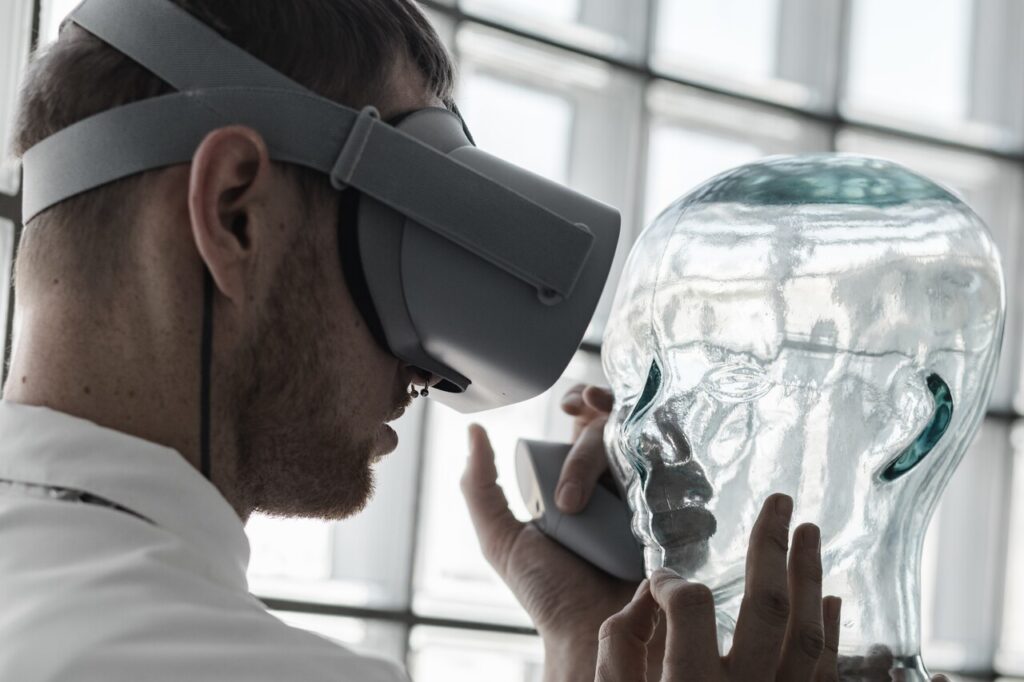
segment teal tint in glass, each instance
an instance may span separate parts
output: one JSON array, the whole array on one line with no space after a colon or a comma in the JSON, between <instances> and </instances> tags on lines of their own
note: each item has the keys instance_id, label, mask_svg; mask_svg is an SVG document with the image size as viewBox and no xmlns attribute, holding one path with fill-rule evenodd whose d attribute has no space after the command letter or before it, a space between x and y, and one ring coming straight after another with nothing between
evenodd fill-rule
<instances>
[{"instance_id":1,"label":"teal tint in glass","mask_svg":"<svg viewBox=\"0 0 1024 682\"><path fill-rule=\"evenodd\" d=\"M922 432L882 474L882 478L887 481L893 481L908 472L920 463L935 447L945 433L952 419L953 403L948 385L936 374L929 376L926 382L935 402L935 410L932 418Z\"/></svg>"},{"instance_id":2,"label":"teal tint in glass","mask_svg":"<svg viewBox=\"0 0 1024 682\"><path fill-rule=\"evenodd\" d=\"M656 358L652 361L648 372L643 391L626 422L627 427L643 414L646 409L650 406L661 386L661 369Z\"/></svg>"},{"instance_id":3,"label":"teal tint in glass","mask_svg":"<svg viewBox=\"0 0 1024 682\"><path fill-rule=\"evenodd\" d=\"M923 682L928 678L919 656L919 551L933 508L981 422L993 384L1002 336L1005 296L1000 260L985 225L958 197L923 176L886 160L844 155L769 158L725 172L675 201L640 235L628 259L605 334L601 358L616 399L605 433L614 471L633 511L633 528L644 547L647 570L667 566L713 589L723 650L728 648L744 588L746 544L763 499L778 491L795 500L794 523L815 522L822 528L825 593L843 597L842 680L894 679ZM659 368L654 391L652 366Z\"/></svg>"},{"instance_id":4,"label":"teal tint in glass","mask_svg":"<svg viewBox=\"0 0 1024 682\"><path fill-rule=\"evenodd\" d=\"M651 363L642 393L623 425L624 432L629 432L642 418L645 412L651 405L661 387L662 373L657 358L654 358ZM643 447L641 443L642 434L634 432L630 435L632 443L628 456L631 464L639 479L641 487L645 485L648 478L648 472L645 459L642 453Z\"/></svg>"}]
</instances>

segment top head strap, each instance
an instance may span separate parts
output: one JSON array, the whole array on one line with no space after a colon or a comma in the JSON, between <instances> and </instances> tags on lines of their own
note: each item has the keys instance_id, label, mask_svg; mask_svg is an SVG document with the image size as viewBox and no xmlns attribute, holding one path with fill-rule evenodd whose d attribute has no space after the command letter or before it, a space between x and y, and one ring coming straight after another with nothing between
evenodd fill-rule
<instances>
[{"instance_id":1,"label":"top head strap","mask_svg":"<svg viewBox=\"0 0 1024 682\"><path fill-rule=\"evenodd\" d=\"M70 197L118 179L149 170L190 161L197 146L210 131L229 124L249 125L264 135L273 160L309 167L330 176L336 188L354 187L536 288L546 301L555 302L571 295L589 256L594 236L586 227L571 222L443 153L379 121L374 109L359 112L316 95L233 44L169 0L85 0L69 18L179 89L178 93L134 103L89 117L42 141L24 154L24 221Z\"/></svg>"}]
</instances>

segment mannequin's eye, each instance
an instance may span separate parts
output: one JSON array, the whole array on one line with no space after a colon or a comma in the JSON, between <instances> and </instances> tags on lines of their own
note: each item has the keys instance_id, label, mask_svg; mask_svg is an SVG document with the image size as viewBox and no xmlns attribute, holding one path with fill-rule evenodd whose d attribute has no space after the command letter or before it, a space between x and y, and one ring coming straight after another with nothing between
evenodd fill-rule
<instances>
[{"instance_id":1,"label":"mannequin's eye","mask_svg":"<svg viewBox=\"0 0 1024 682\"><path fill-rule=\"evenodd\" d=\"M934 399L935 409L931 419L920 434L880 475L884 481L893 481L907 473L920 463L935 447L946 431L951 421L954 407L949 387L939 375L933 374L927 378L927 386Z\"/></svg>"},{"instance_id":2,"label":"mannequin's eye","mask_svg":"<svg viewBox=\"0 0 1024 682\"><path fill-rule=\"evenodd\" d=\"M657 358L653 358L642 393L636 404L624 423L624 428L629 429L644 414L653 402L661 386L662 376L662 371L658 362Z\"/></svg>"}]
</instances>

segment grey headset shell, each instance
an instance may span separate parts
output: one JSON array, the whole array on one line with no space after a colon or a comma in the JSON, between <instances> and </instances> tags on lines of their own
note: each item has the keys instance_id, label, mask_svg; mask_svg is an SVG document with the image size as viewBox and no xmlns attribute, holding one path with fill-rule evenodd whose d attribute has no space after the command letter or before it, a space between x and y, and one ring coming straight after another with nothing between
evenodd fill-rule
<instances>
[{"instance_id":1,"label":"grey headset shell","mask_svg":"<svg viewBox=\"0 0 1024 682\"><path fill-rule=\"evenodd\" d=\"M570 297L561 303L545 304L533 287L364 194L360 204L358 223L360 253L367 285L392 353L400 359L445 378L443 390L430 393L435 399L463 413L497 408L537 396L557 381L577 349L601 295L617 246L621 218L616 210L487 154L471 145L458 118L444 109L425 109L407 116L397 128L478 172L509 187L564 218L586 226L595 236L593 249Z\"/></svg>"}]
</instances>

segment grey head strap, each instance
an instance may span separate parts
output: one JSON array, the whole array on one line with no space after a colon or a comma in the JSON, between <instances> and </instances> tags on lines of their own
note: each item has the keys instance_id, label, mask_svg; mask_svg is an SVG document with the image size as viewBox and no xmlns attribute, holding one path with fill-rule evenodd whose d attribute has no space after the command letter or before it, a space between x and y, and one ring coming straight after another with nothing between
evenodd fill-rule
<instances>
[{"instance_id":1,"label":"grey head strap","mask_svg":"<svg viewBox=\"0 0 1024 682\"><path fill-rule=\"evenodd\" d=\"M148 170L189 162L198 144L211 131L229 124L246 124L264 135L272 160L304 166L328 174L335 188L353 187L529 284L552 299L569 298L591 252L594 236L586 227L571 222L437 150L384 123L370 106L361 113L316 95L233 44L169 0L85 0L69 18L171 84L181 92L126 105L80 121L36 145L24 155L24 222L65 199L110 182Z\"/></svg>"}]
</instances>

